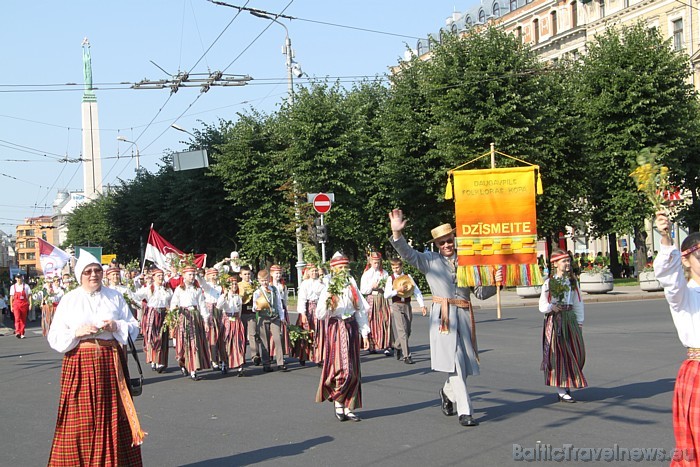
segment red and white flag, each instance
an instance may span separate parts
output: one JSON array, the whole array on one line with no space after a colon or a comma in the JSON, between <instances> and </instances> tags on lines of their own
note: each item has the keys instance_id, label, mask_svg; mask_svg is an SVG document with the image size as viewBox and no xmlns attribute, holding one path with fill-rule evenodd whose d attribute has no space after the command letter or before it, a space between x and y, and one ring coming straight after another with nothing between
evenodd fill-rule
<instances>
[{"instance_id":1,"label":"red and white flag","mask_svg":"<svg viewBox=\"0 0 700 467\"><path fill-rule=\"evenodd\" d=\"M174 246L159 234L151 227L146 247L144 259L152 261L158 268L168 271L170 267L170 258L174 255L182 257L186 254ZM206 254L194 254L196 267L204 268L206 259Z\"/></svg>"},{"instance_id":2,"label":"red and white flag","mask_svg":"<svg viewBox=\"0 0 700 467\"><path fill-rule=\"evenodd\" d=\"M65 265L70 259L70 255L64 251L40 238L37 238L39 242L40 262L43 273L45 277L58 276Z\"/></svg>"}]
</instances>

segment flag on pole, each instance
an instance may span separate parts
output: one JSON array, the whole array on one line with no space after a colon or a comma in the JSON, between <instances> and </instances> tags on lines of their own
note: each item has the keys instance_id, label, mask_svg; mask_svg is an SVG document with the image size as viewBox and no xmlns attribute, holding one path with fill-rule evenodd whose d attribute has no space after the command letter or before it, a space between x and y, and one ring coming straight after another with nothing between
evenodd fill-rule
<instances>
[{"instance_id":1,"label":"flag on pole","mask_svg":"<svg viewBox=\"0 0 700 467\"><path fill-rule=\"evenodd\" d=\"M169 270L170 264L170 258L174 255L182 257L186 254L174 246L159 234L151 227L145 251L144 259L152 261L158 267L164 270ZM204 268L206 259L206 254L194 254L196 267Z\"/></svg>"},{"instance_id":2,"label":"flag on pole","mask_svg":"<svg viewBox=\"0 0 700 467\"><path fill-rule=\"evenodd\" d=\"M40 262L43 273L45 277L58 276L65 265L70 259L70 255L64 251L40 238L37 238L39 242L40 258Z\"/></svg>"}]
</instances>

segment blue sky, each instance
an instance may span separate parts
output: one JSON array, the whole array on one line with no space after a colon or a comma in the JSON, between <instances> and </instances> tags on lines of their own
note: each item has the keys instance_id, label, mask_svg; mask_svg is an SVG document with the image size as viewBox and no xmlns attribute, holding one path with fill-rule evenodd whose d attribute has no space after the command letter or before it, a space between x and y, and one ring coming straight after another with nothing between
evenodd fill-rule
<instances>
[{"instance_id":1,"label":"blue sky","mask_svg":"<svg viewBox=\"0 0 700 467\"><path fill-rule=\"evenodd\" d=\"M0 30L1 57L0 90L0 229L11 234L24 218L50 213L57 190L82 190L82 164L57 162L60 157L79 158L81 153L82 41L86 36L91 44L93 79L98 101L104 185L133 178L135 165L130 144L116 141L119 134L138 143L141 166L155 172L165 151L183 149L190 136L169 127L173 122L188 130L201 127L201 122L215 123L220 119L235 120L236 114L252 108L272 113L287 94L283 27L265 20L243 12L232 22L237 10L215 5L205 0L124 0L117 2L74 0L64 2L11 0L3 3L3 26ZM403 56L406 42L414 48L416 39L438 31L455 7L462 12L470 6L442 0L331 1L307 0L232 0L226 3L290 15L299 20L280 20L288 27L296 57L304 72L313 77L350 77L382 75ZM245 87L216 87L201 95L198 88L183 88L171 96L169 90L135 90L116 83L169 78L150 61L172 74L182 71L201 73L217 70L254 77L253 81ZM386 32L410 37L401 37L325 25L303 20L312 20Z\"/></svg>"}]
</instances>

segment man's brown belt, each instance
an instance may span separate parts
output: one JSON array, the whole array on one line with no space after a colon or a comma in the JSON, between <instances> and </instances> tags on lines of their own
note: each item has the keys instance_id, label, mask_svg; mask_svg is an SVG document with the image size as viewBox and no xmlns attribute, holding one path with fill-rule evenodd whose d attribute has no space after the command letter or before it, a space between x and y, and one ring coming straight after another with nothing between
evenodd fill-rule
<instances>
[{"instance_id":1,"label":"man's brown belt","mask_svg":"<svg viewBox=\"0 0 700 467\"><path fill-rule=\"evenodd\" d=\"M441 305L440 325L439 332L442 334L449 334L449 305L453 305L459 308L463 308L468 310L470 316L471 328L471 342L476 355L476 357L478 362L478 348L477 344L475 322L473 310L470 301L465 299L439 297L433 296L432 301Z\"/></svg>"}]
</instances>

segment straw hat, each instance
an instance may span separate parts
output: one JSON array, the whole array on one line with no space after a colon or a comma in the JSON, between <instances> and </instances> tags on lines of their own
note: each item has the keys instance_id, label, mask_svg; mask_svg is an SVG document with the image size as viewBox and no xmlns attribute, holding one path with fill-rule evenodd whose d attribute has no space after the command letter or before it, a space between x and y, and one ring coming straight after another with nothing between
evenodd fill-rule
<instances>
[{"instance_id":1,"label":"straw hat","mask_svg":"<svg viewBox=\"0 0 700 467\"><path fill-rule=\"evenodd\" d=\"M405 274L393 280L392 284L392 288L397 291L397 295L402 298L407 298L412 296L414 291L414 286L413 282L408 275Z\"/></svg>"},{"instance_id":2,"label":"straw hat","mask_svg":"<svg viewBox=\"0 0 700 467\"><path fill-rule=\"evenodd\" d=\"M449 223L445 223L431 230L432 242L438 239L455 233L455 229Z\"/></svg>"}]
</instances>

